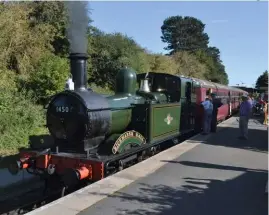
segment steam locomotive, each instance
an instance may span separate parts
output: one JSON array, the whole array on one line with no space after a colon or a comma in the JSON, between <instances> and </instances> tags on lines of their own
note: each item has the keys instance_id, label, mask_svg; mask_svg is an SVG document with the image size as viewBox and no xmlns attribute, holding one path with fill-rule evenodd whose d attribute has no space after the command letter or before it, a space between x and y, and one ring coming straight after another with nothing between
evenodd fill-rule
<instances>
[{"instance_id":1,"label":"steam locomotive","mask_svg":"<svg viewBox=\"0 0 269 215\"><path fill-rule=\"evenodd\" d=\"M10 169L11 173L20 169L28 169L34 174L60 177L66 187L83 180L97 181L116 171L123 169L129 162L140 161L146 156L155 154L161 143L171 140L175 142L179 136L195 131L200 132L202 125L202 111L200 104L209 93L215 92L223 104L218 111L218 121L223 120L237 111L240 104L240 97L244 92L243 90L193 78L153 72L138 74L132 69L125 68L119 71L116 77L115 95L101 95L87 88L86 66L87 58L85 54L76 54L70 54L70 68L75 86L75 90L66 90L53 96L47 107L47 127L54 140L54 145L48 148L30 149L20 153L20 159Z\"/></svg>"}]
</instances>

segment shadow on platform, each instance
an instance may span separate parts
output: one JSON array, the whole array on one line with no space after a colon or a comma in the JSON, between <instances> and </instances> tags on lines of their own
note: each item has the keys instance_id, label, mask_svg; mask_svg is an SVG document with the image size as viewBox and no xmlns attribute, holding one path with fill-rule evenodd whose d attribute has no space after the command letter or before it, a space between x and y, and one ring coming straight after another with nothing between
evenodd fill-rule
<instances>
[{"instance_id":1,"label":"shadow on platform","mask_svg":"<svg viewBox=\"0 0 269 215\"><path fill-rule=\"evenodd\" d=\"M260 118L251 118L249 123L248 136L248 140L242 140L238 139L239 134L240 136L239 124L238 119L228 127L226 127L223 129L218 129L217 133L213 133L206 141L203 141L203 144L218 145L227 147L244 149L254 151L265 153L268 153L268 131L266 126L262 124L261 125L262 119Z\"/></svg>"},{"instance_id":2,"label":"shadow on platform","mask_svg":"<svg viewBox=\"0 0 269 215\"><path fill-rule=\"evenodd\" d=\"M238 171L242 173L239 176L233 179L224 181L219 180L192 178L184 178L184 185L177 188L164 185L151 185L142 183L138 183L139 187L138 195L133 195L122 192L117 192L109 197L120 199L123 205L129 203L138 205L138 209L121 209L114 205L117 211L117 214L140 215L210 215L267 215L268 207L268 199L264 192L267 178L267 171L256 169L251 169L202 163L196 162L185 162L184 165L189 165L204 168L212 168L216 169Z\"/></svg>"},{"instance_id":3,"label":"shadow on platform","mask_svg":"<svg viewBox=\"0 0 269 215\"><path fill-rule=\"evenodd\" d=\"M187 161L165 160L162 162L175 163L182 165L192 167L236 172L236 176L228 180L221 180L205 178L183 178L177 187L164 185L154 185L136 182L139 191L132 195L127 191L119 191L111 195L101 194L112 198L119 199L120 205L113 205L116 211L114 214L143 215L230 215L267 215L268 209L268 199L265 193L265 186L268 179L268 171L263 169L246 168L242 167L222 165L210 163ZM239 133L238 122L236 120L227 127L222 128L215 134L210 135L206 141L199 141L203 144L216 145L227 147L243 149L263 153L268 153L268 141L267 137L268 133L265 126L255 119L251 119L249 130L249 140L238 140ZM88 214L84 211L80 214ZM132 206L123 206L126 204ZM95 194L100 195L100 193Z\"/></svg>"}]
</instances>

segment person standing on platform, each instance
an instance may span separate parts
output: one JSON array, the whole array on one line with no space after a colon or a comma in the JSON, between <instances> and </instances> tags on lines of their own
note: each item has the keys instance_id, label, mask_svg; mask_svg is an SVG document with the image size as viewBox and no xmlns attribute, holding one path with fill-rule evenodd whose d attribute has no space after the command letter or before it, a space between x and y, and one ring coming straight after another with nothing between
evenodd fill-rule
<instances>
[{"instance_id":1,"label":"person standing on platform","mask_svg":"<svg viewBox=\"0 0 269 215\"><path fill-rule=\"evenodd\" d=\"M250 115L252 116L253 114L252 109L253 111L253 102L252 98L248 95L247 97L247 101L250 103L251 107L251 111Z\"/></svg>"},{"instance_id":2,"label":"person standing on platform","mask_svg":"<svg viewBox=\"0 0 269 215\"><path fill-rule=\"evenodd\" d=\"M217 122L218 108L222 106L223 104L219 98L217 98L215 93L213 93L211 94L213 106L212 118L211 125L211 132L215 133L217 130Z\"/></svg>"},{"instance_id":3,"label":"person standing on platform","mask_svg":"<svg viewBox=\"0 0 269 215\"><path fill-rule=\"evenodd\" d=\"M264 105L265 103L261 97L259 100L259 105L260 103L262 110L264 107Z\"/></svg>"},{"instance_id":4,"label":"person standing on platform","mask_svg":"<svg viewBox=\"0 0 269 215\"><path fill-rule=\"evenodd\" d=\"M242 98L243 101L242 102L240 106L240 117L239 122L240 134L239 139L248 139L248 124L251 112L251 106L252 106L248 99L247 95L243 95Z\"/></svg>"},{"instance_id":5,"label":"person standing on platform","mask_svg":"<svg viewBox=\"0 0 269 215\"><path fill-rule=\"evenodd\" d=\"M212 115L213 109L213 105L211 101L211 97L209 97L205 99L205 101L200 104L203 106L204 113L203 124L203 133L201 134L205 135L209 134L211 126Z\"/></svg>"},{"instance_id":6,"label":"person standing on platform","mask_svg":"<svg viewBox=\"0 0 269 215\"><path fill-rule=\"evenodd\" d=\"M268 125L268 102L266 99L264 106L264 120L263 124L266 125Z\"/></svg>"},{"instance_id":7,"label":"person standing on platform","mask_svg":"<svg viewBox=\"0 0 269 215\"><path fill-rule=\"evenodd\" d=\"M251 97L252 101L252 106L253 108L256 104L256 99L253 97Z\"/></svg>"}]
</instances>

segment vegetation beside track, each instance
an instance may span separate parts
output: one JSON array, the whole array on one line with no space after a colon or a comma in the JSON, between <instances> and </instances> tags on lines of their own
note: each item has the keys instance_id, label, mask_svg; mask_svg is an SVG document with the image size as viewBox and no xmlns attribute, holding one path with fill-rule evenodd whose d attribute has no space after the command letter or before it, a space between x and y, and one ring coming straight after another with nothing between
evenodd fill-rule
<instances>
[{"instance_id":1,"label":"vegetation beside track","mask_svg":"<svg viewBox=\"0 0 269 215\"><path fill-rule=\"evenodd\" d=\"M1 31L0 46L0 156L16 154L21 148L29 146L29 136L49 133L45 127L45 116L43 107L52 95L62 90L69 75L69 63L67 58L69 47L69 43L66 36L67 18L64 2L0 2L0 27ZM166 18L161 26L163 46L168 51L167 55L151 52L142 47L131 38L120 33L105 33L93 26L93 20L89 19L89 26L87 34L88 40L88 69L89 85L96 91L103 94L112 94L114 85L114 77L119 68L126 66L133 67L137 72L154 71L164 71L171 74L179 74L207 79L220 83L228 84L228 77L220 57L220 52L218 48L209 46L209 37L204 30L206 25L200 20L193 17L183 17L179 15ZM181 26L174 29L173 26Z\"/></svg>"}]
</instances>

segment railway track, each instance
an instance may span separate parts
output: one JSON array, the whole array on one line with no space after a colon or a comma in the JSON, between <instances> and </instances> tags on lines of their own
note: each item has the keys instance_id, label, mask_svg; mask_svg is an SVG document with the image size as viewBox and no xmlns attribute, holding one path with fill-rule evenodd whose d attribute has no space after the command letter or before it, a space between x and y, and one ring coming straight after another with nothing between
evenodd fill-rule
<instances>
[{"instance_id":1,"label":"railway track","mask_svg":"<svg viewBox=\"0 0 269 215\"><path fill-rule=\"evenodd\" d=\"M61 190L53 191L55 192L48 194L50 195L44 195L40 189L36 189L24 194L23 196L18 196L15 198L11 200L3 202L0 202L1 207L0 212L1 215L11 215L24 214L33 210L37 208L55 200L58 199L61 193Z\"/></svg>"},{"instance_id":2,"label":"railway track","mask_svg":"<svg viewBox=\"0 0 269 215\"><path fill-rule=\"evenodd\" d=\"M59 186L59 188L57 189L45 189L45 184L43 181L42 186L40 182L40 187L38 188L34 188L8 199L0 201L0 215L13 215L24 214L49 203L62 197L63 196L82 188L83 187L88 185L84 183L80 184L72 189L73 190L68 191L67 192L65 188Z\"/></svg>"},{"instance_id":3,"label":"railway track","mask_svg":"<svg viewBox=\"0 0 269 215\"><path fill-rule=\"evenodd\" d=\"M7 199L3 200L0 200L0 215L13 215L24 214L29 212L35 209L45 205L62 197L63 196L73 192L86 186L90 183L85 182L78 185L71 190L67 191L62 187L58 189L54 189L53 191L49 191L45 192L45 183L40 182L40 186L34 186L36 187L25 192L21 192L21 193L15 196L11 196ZM170 143L161 144L160 150L156 152L153 156L156 154L182 142L183 141L195 135L193 134L191 135L187 135L183 137L178 141L170 141ZM140 162L135 162L137 163L133 163L125 168L124 169L134 165ZM152 156L145 158L144 160L148 159ZM113 173L112 175L116 172Z\"/></svg>"}]
</instances>

